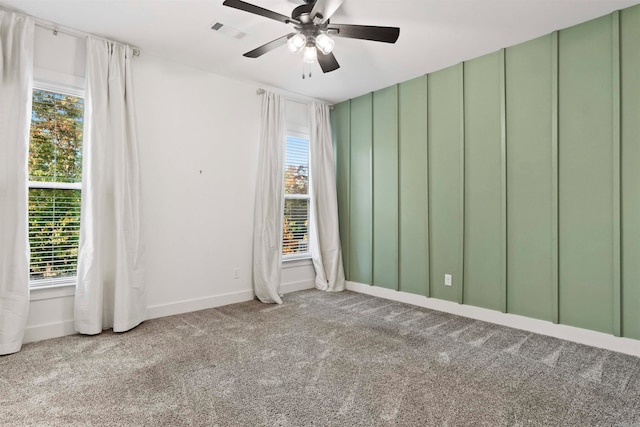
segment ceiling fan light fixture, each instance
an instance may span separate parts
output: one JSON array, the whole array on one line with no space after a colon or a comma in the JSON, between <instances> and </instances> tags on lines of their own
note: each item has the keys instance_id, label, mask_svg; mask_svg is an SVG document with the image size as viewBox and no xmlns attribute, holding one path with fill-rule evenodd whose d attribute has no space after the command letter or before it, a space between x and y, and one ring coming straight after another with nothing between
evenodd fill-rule
<instances>
[{"instance_id":1,"label":"ceiling fan light fixture","mask_svg":"<svg viewBox=\"0 0 640 427\"><path fill-rule=\"evenodd\" d=\"M317 62L317 50L315 46L316 45L311 44L306 46L303 51L303 62L312 64Z\"/></svg>"},{"instance_id":2,"label":"ceiling fan light fixture","mask_svg":"<svg viewBox=\"0 0 640 427\"><path fill-rule=\"evenodd\" d=\"M298 33L290 37L287 41L287 45L290 51L294 53L298 53L304 48L307 43L307 39L306 39L305 35L301 34L302 33Z\"/></svg>"},{"instance_id":3,"label":"ceiling fan light fixture","mask_svg":"<svg viewBox=\"0 0 640 427\"><path fill-rule=\"evenodd\" d=\"M325 33L320 33L315 39L316 46L325 56L333 51L335 45L335 41Z\"/></svg>"}]
</instances>

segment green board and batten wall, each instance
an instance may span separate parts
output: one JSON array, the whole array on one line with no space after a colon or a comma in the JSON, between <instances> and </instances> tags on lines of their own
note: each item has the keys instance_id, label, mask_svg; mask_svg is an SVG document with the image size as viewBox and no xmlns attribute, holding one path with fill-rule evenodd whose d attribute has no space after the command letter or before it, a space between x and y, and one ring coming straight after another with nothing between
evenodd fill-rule
<instances>
[{"instance_id":1,"label":"green board and batten wall","mask_svg":"<svg viewBox=\"0 0 640 427\"><path fill-rule=\"evenodd\" d=\"M340 227L347 280L556 322L640 340L640 48L640 6L636 6L338 104L332 112L337 171ZM444 274L452 274L452 286L444 286Z\"/></svg>"}]
</instances>

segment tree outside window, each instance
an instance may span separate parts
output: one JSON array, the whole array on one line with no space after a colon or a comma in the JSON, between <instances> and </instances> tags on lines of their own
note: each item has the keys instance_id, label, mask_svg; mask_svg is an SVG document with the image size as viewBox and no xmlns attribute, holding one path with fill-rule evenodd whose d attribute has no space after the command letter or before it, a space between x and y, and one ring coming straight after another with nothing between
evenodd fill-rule
<instances>
[{"instance_id":1,"label":"tree outside window","mask_svg":"<svg viewBox=\"0 0 640 427\"><path fill-rule=\"evenodd\" d=\"M84 99L80 97L67 95L34 88L32 104L32 117L28 163L29 169L29 239L31 252L30 269L30 278L33 285L48 284L53 281L76 276L80 220Z\"/></svg>"},{"instance_id":2,"label":"tree outside window","mask_svg":"<svg viewBox=\"0 0 640 427\"><path fill-rule=\"evenodd\" d=\"M283 233L283 256L301 256L309 254L309 205L310 201L309 192L309 142L307 138L288 136L286 140L285 151L284 194L285 201L284 206Z\"/></svg>"}]
</instances>

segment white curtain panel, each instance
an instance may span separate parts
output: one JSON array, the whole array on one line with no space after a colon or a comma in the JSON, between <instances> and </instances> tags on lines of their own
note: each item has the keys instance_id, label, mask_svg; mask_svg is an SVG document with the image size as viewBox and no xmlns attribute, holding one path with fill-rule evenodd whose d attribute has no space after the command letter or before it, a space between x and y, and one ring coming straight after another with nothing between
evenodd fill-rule
<instances>
[{"instance_id":1,"label":"white curtain panel","mask_svg":"<svg viewBox=\"0 0 640 427\"><path fill-rule=\"evenodd\" d=\"M33 21L28 17L0 10L0 271L0 356L20 351L27 321L29 300L28 190L28 169L27 165L31 109L34 29Z\"/></svg>"},{"instance_id":2,"label":"white curtain panel","mask_svg":"<svg viewBox=\"0 0 640 427\"><path fill-rule=\"evenodd\" d=\"M87 87L85 103L85 134L83 150L83 172L81 225L78 264L78 280L75 298L75 329L82 334L96 334L109 327L119 333L133 328L146 319L146 297L141 243L139 158L135 129L135 120L132 90L131 61L133 54L131 47L89 37L87 43Z\"/></svg>"},{"instance_id":3,"label":"white curtain panel","mask_svg":"<svg viewBox=\"0 0 640 427\"><path fill-rule=\"evenodd\" d=\"M265 303L282 303L280 294L282 237L283 205L284 147L285 131L285 101L281 96L266 91L263 96L262 105L260 148L254 212L253 261L254 291L259 300Z\"/></svg>"},{"instance_id":4,"label":"white curtain panel","mask_svg":"<svg viewBox=\"0 0 640 427\"><path fill-rule=\"evenodd\" d=\"M315 285L319 289L334 292L345 290L345 280L339 231L336 181L329 107L323 104L313 103L309 105L310 141L311 185L312 208L311 225L316 232L312 234L312 250L313 262L316 273Z\"/></svg>"}]
</instances>

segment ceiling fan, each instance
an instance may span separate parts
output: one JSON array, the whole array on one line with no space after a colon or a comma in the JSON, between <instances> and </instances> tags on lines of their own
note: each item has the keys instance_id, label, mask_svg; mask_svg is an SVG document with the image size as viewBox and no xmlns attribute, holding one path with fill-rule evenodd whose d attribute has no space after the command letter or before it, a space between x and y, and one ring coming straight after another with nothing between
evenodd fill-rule
<instances>
[{"instance_id":1,"label":"ceiling fan","mask_svg":"<svg viewBox=\"0 0 640 427\"><path fill-rule=\"evenodd\" d=\"M359 39L390 43L395 43L399 36L400 29L396 27L388 27L342 24L330 23L330 18L342 4L345 0L304 0L305 3L293 9L290 17L281 14L240 0L224 0L223 5L241 10L288 24L293 24L295 31L270 42L246 53L242 56L256 58L278 47L286 44L293 53L303 52L303 62L312 63L318 62L324 73L334 71L340 67L332 52L335 42L331 37L338 37Z\"/></svg>"}]
</instances>

